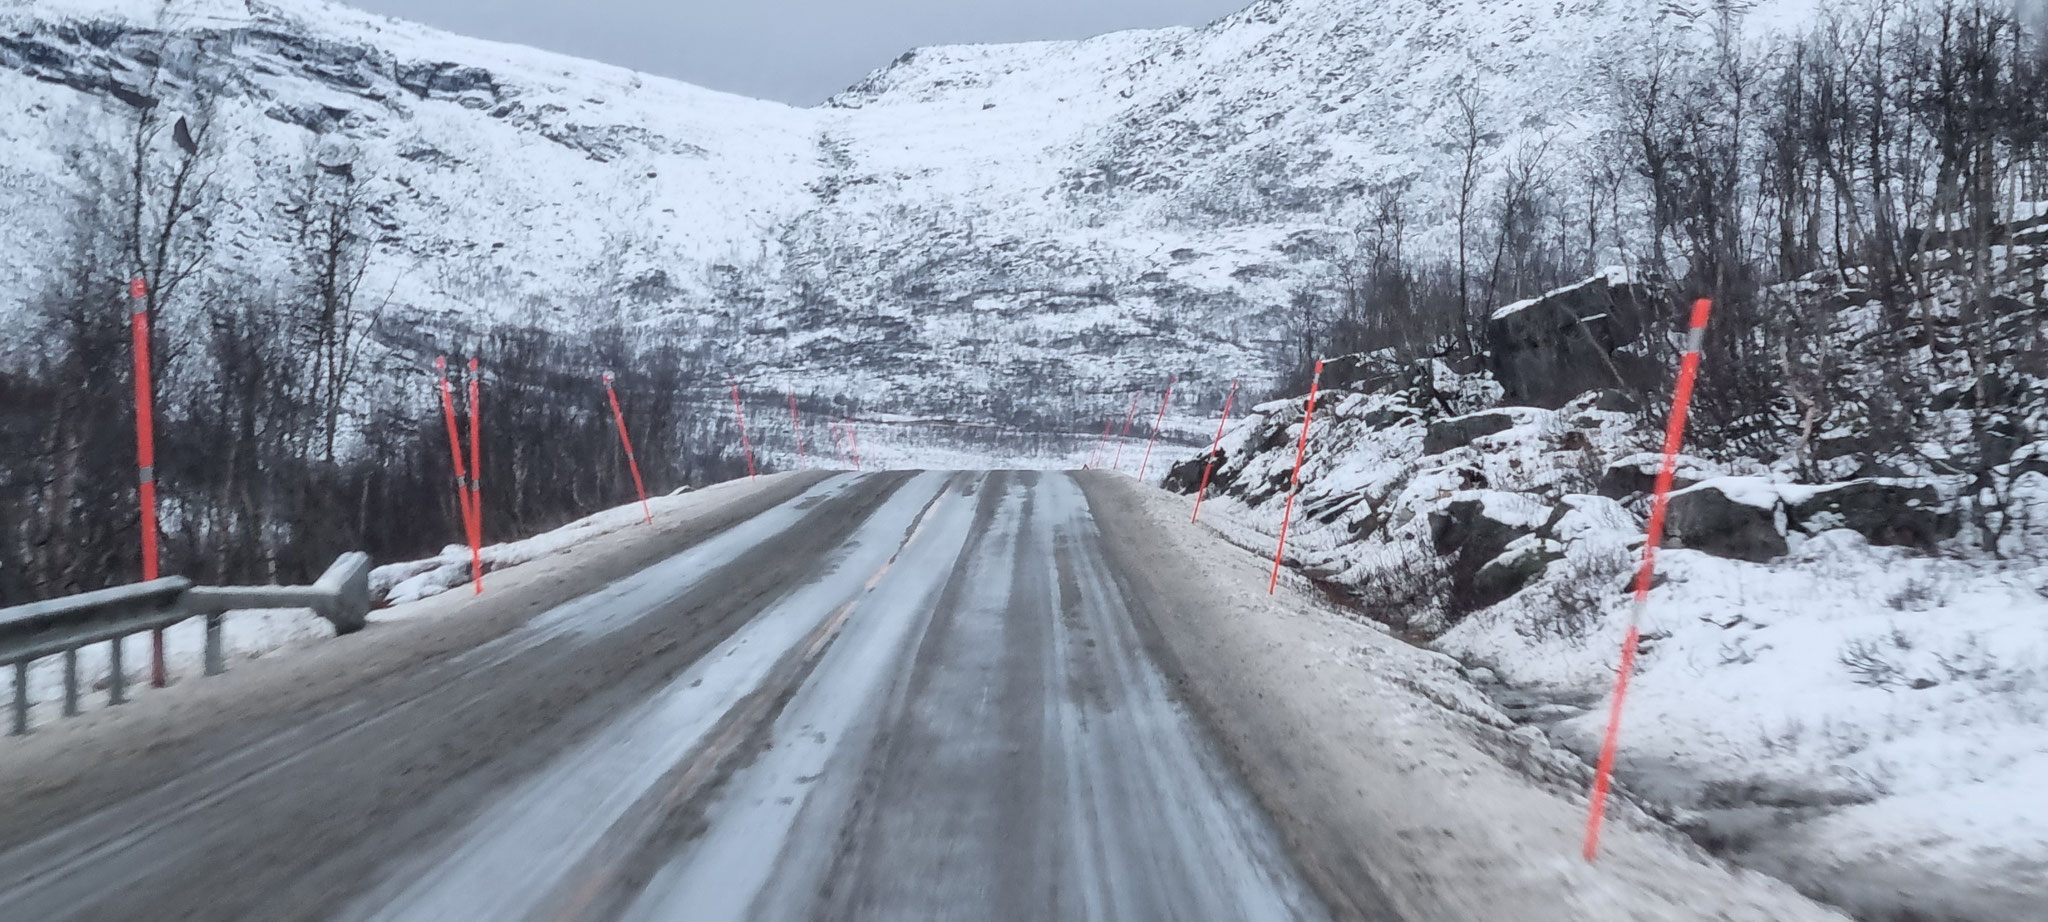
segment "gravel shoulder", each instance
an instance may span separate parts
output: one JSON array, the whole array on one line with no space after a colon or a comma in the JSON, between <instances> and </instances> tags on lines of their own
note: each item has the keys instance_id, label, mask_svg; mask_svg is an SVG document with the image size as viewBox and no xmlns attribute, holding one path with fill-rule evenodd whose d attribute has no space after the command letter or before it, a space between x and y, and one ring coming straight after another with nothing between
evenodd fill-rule
<instances>
[{"instance_id":1,"label":"gravel shoulder","mask_svg":"<svg viewBox=\"0 0 2048 922\"><path fill-rule=\"evenodd\" d=\"M1418 649L1335 610L1290 574L1277 598L1266 595L1267 563L1189 520L1191 499L1146 488L1123 476L1079 474L1115 567L1127 581L1139 625L1187 704L1200 715L1280 828L1306 874L1340 919L1381 919L1389 909L1410 922L1465 920L1717 920L1769 922L1846 919L1840 912L1802 897L1782 882L1720 862L1631 808L1611 811L1602 860L1590 866L1579 858L1586 802L1573 783L1576 764L1552 751L1538 734L1518 733L1446 656Z\"/></svg>"}]
</instances>

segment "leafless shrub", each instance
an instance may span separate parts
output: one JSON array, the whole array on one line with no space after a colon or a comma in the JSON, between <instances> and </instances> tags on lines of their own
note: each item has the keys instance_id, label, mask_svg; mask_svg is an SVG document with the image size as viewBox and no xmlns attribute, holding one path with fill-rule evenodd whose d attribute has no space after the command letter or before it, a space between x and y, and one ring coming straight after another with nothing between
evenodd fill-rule
<instances>
[{"instance_id":1,"label":"leafless shrub","mask_svg":"<svg viewBox=\"0 0 2048 922\"><path fill-rule=\"evenodd\" d=\"M1857 684L1875 688L1903 687L1908 683L1901 665L1887 655L1898 648L1879 641L1856 639L1846 644L1838 655L1838 660L1852 675Z\"/></svg>"},{"instance_id":2,"label":"leafless shrub","mask_svg":"<svg viewBox=\"0 0 2048 922\"><path fill-rule=\"evenodd\" d=\"M1941 607L1949 601L1948 588L1934 579L1914 577L1907 580L1903 586L1886 597L1887 604L1895 610L1921 612Z\"/></svg>"}]
</instances>

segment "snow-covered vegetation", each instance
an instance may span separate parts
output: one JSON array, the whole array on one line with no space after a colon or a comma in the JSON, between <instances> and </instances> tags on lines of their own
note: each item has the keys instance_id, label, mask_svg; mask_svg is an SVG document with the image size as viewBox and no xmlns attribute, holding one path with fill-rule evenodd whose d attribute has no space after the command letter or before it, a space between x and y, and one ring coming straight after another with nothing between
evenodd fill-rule
<instances>
[{"instance_id":1,"label":"snow-covered vegetation","mask_svg":"<svg viewBox=\"0 0 2048 922\"><path fill-rule=\"evenodd\" d=\"M1803 278L1764 290L1762 299L1826 322L1835 379L1803 400L1782 400L1774 418L1698 417L1677 470L1666 542L1647 613L1618 772L1624 790L1710 847L1869 919L2024 919L2048 889L2048 804L2035 781L2048 766L2048 434L2039 325L2021 326L2008 314L1981 321L2003 333L1968 342L1970 291L1944 253L1915 261L1927 297L1902 316L1871 295ZM1315 414L1289 546L1289 562L1361 612L1459 660L1511 713L1589 761L1601 743L1637 565L1668 395L1611 381L1555 404L1509 398L1548 384L1630 367L1663 332L1605 340L1595 356L1568 342L1515 340L1529 316L1630 310L1657 290L1606 275L1495 314L1479 336L1493 345L1483 359L1403 359L1392 349L1341 358ZM1214 464L1206 520L1246 547L1272 553L1306 407L1297 397L1261 405L1227 434L1220 453L1180 460L1165 482L1186 491ZM1983 281L2007 313L2037 312L2048 260L2035 246L2014 245ZM1920 388L1933 396L1901 421L1895 403ZM1979 384L1988 367L2004 369L1995 388ZM1920 434L1913 442L1893 442L1894 425ZM1721 330L1727 339L1761 339L1759 331ZM1933 330L1926 338L1900 338L1900 328Z\"/></svg>"}]
</instances>

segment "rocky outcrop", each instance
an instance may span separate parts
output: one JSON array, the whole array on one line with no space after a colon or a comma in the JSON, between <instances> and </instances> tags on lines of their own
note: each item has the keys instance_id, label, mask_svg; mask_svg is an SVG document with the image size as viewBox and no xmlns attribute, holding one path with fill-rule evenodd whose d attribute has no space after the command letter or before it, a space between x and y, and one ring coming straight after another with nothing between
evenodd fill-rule
<instances>
[{"instance_id":1,"label":"rocky outcrop","mask_svg":"<svg viewBox=\"0 0 2048 922\"><path fill-rule=\"evenodd\" d=\"M1623 499L1652 491L1663 460L1662 453L1647 452L1622 458L1608 464L1601 477L1597 488L1600 495L1612 499ZM1673 490L1683 489L1722 475L1722 471L1710 462L1686 455L1679 455L1674 473Z\"/></svg>"},{"instance_id":2,"label":"rocky outcrop","mask_svg":"<svg viewBox=\"0 0 2048 922\"><path fill-rule=\"evenodd\" d=\"M1941 539L1955 534L1955 523L1940 514L1940 498L1933 486L1916 480L1866 479L1812 487L1781 487L1791 525L1812 534L1841 527L1860 533L1873 544L1893 545L1932 550Z\"/></svg>"},{"instance_id":3,"label":"rocky outcrop","mask_svg":"<svg viewBox=\"0 0 2048 922\"><path fill-rule=\"evenodd\" d=\"M1220 451L1212 454L1204 454L1171 466L1164 478L1162 486L1165 490L1176 493L1191 494L1200 488L1204 472L1213 457L1220 468L1223 455ZM1211 478L1213 484L1214 476L1212 471Z\"/></svg>"},{"instance_id":4,"label":"rocky outcrop","mask_svg":"<svg viewBox=\"0 0 2048 922\"><path fill-rule=\"evenodd\" d=\"M1758 478L1726 477L1708 481L1671 494L1667 513L1665 539L1670 546L1699 550L1713 555L1756 562L1765 562L1787 553L1787 511L1778 486Z\"/></svg>"},{"instance_id":5,"label":"rocky outcrop","mask_svg":"<svg viewBox=\"0 0 2048 922\"><path fill-rule=\"evenodd\" d=\"M1515 542L1511 548L1484 564L1473 577L1467 602L1475 607L1487 607L1507 599L1542 577L1552 563L1565 558L1565 549L1561 543L1530 535Z\"/></svg>"},{"instance_id":6,"label":"rocky outcrop","mask_svg":"<svg viewBox=\"0 0 2048 922\"><path fill-rule=\"evenodd\" d=\"M1629 356L1615 353L1641 336L1640 315L1656 298L1650 287L1628 282L1620 272L1611 272L1496 311L1487 325L1488 367L1505 390L1505 402L1555 409L1588 390L1617 387L1632 388L1650 385L1654 379Z\"/></svg>"},{"instance_id":7,"label":"rocky outcrop","mask_svg":"<svg viewBox=\"0 0 2048 922\"><path fill-rule=\"evenodd\" d=\"M1478 438L1507 430L1521 423L1518 416L1506 408L1478 412L1436 421L1429 424L1424 441L1424 454L1431 455L1443 453L1469 444Z\"/></svg>"},{"instance_id":8,"label":"rocky outcrop","mask_svg":"<svg viewBox=\"0 0 2048 922\"><path fill-rule=\"evenodd\" d=\"M1518 539L1536 533L1551 517L1551 508L1535 498L1523 494L1486 490L1460 492L1428 514L1433 547L1439 555L1461 554L1465 560L1484 562L1496 558Z\"/></svg>"}]
</instances>

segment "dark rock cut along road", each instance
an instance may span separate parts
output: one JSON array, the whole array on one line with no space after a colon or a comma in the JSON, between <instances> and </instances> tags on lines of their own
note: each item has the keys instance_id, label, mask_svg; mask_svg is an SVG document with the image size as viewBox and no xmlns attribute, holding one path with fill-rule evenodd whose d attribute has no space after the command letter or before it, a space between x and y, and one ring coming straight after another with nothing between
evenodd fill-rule
<instances>
[{"instance_id":1,"label":"dark rock cut along road","mask_svg":"<svg viewBox=\"0 0 2048 922\"><path fill-rule=\"evenodd\" d=\"M1153 662L1080 487L1065 473L895 473L832 477L635 571L456 653L367 680L317 706L213 728L174 757L143 751L87 769L80 778L0 810L0 919L644 920L966 919L1280 920L1329 918L1273 828Z\"/></svg>"}]
</instances>

